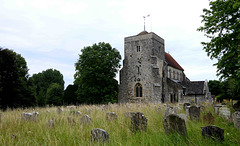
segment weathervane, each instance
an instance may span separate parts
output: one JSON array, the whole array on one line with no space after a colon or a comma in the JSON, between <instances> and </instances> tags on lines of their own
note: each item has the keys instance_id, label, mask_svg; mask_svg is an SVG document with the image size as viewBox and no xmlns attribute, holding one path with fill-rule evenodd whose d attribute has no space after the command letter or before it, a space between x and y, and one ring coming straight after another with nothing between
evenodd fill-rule
<instances>
[{"instance_id":1,"label":"weathervane","mask_svg":"<svg viewBox=\"0 0 240 146\"><path fill-rule=\"evenodd\" d=\"M143 16L144 20L144 32L145 30L145 19L146 17L150 17L150 14L146 16Z\"/></svg>"}]
</instances>

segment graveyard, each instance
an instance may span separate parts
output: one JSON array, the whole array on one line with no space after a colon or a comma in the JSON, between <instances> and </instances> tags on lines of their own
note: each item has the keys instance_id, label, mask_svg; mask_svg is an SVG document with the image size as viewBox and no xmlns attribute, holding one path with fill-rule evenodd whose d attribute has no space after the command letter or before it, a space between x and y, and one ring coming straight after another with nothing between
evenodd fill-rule
<instances>
[{"instance_id":1,"label":"graveyard","mask_svg":"<svg viewBox=\"0 0 240 146\"><path fill-rule=\"evenodd\" d=\"M239 116L229 104L225 105L214 105L207 103L199 105L177 104L159 104L127 103L124 104L90 105L59 107L55 107L19 109L1 111L0 127L1 133L0 145L239 145L240 141ZM219 132L210 136L208 135L211 130ZM233 119L237 120L239 124L235 124ZM225 111L228 107L229 111ZM236 115L230 116L234 113Z\"/></svg>"}]
</instances>

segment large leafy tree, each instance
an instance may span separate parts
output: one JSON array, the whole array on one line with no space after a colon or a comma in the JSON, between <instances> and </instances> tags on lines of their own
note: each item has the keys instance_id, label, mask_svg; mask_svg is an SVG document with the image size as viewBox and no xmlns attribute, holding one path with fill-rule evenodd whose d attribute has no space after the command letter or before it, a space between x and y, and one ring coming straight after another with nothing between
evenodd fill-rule
<instances>
[{"instance_id":1,"label":"large leafy tree","mask_svg":"<svg viewBox=\"0 0 240 146\"><path fill-rule=\"evenodd\" d=\"M64 88L64 83L63 76L58 70L54 69L48 69L32 76L34 83L36 87L37 100L37 104L40 106L45 106L47 104L53 104L48 102L49 101L51 101L50 97L56 98L54 97L59 96L60 99L62 99L62 96L59 94L58 94L55 96L49 96L49 98L47 98L47 91L51 84L56 83L61 87L61 92L63 92Z\"/></svg>"},{"instance_id":2,"label":"large leafy tree","mask_svg":"<svg viewBox=\"0 0 240 146\"><path fill-rule=\"evenodd\" d=\"M78 88L78 86L74 84L75 85L68 85L64 92L63 99L64 104L68 105L70 104L74 104L74 105L78 104L78 101L76 92Z\"/></svg>"},{"instance_id":3,"label":"large leafy tree","mask_svg":"<svg viewBox=\"0 0 240 146\"><path fill-rule=\"evenodd\" d=\"M215 64L217 67L217 73L221 78L236 78L240 79L240 0L210 0L210 9L203 9L203 15L201 15L204 26L199 27L197 31L204 31L206 36L211 40L208 42L202 42L204 49L207 53L207 54L211 59L215 58L219 61Z\"/></svg>"},{"instance_id":4,"label":"large leafy tree","mask_svg":"<svg viewBox=\"0 0 240 146\"><path fill-rule=\"evenodd\" d=\"M1 100L0 106L4 109L8 107L12 108L19 107L34 106L35 104L36 99L35 92L35 87L31 79L29 79L27 64L24 58L19 54L11 50L7 49L0 48L0 69L1 67L0 74L0 102Z\"/></svg>"},{"instance_id":5,"label":"large leafy tree","mask_svg":"<svg viewBox=\"0 0 240 146\"><path fill-rule=\"evenodd\" d=\"M101 42L95 45L86 47L80 51L82 52L77 62L75 63L76 71L75 76L74 74L75 79L74 83L78 86L77 94L79 102L86 103L99 103L116 102L117 98L117 90L118 82L114 79L115 75L120 67L119 63L121 59L120 53L108 43Z\"/></svg>"},{"instance_id":6,"label":"large leafy tree","mask_svg":"<svg viewBox=\"0 0 240 146\"><path fill-rule=\"evenodd\" d=\"M47 102L48 104L55 105L62 105L63 99L62 100L63 94L63 90L61 86L62 85L60 85L57 83L52 83L47 90L46 94Z\"/></svg>"}]
</instances>

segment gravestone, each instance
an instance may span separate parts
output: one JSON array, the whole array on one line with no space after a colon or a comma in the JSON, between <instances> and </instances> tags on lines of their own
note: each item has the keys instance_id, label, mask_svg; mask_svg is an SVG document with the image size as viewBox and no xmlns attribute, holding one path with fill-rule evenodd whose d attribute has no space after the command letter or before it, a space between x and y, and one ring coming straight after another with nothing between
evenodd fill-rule
<instances>
[{"instance_id":1,"label":"gravestone","mask_svg":"<svg viewBox=\"0 0 240 146\"><path fill-rule=\"evenodd\" d=\"M176 115L185 120L185 124L187 121L187 115L183 114L178 114Z\"/></svg>"},{"instance_id":2,"label":"gravestone","mask_svg":"<svg viewBox=\"0 0 240 146\"><path fill-rule=\"evenodd\" d=\"M126 112L125 115L126 118L132 118L133 115L137 113L135 112Z\"/></svg>"},{"instance_id":3,"label":"gravestone","mask_svg":"<svg viewBox=\"0 0 240 146\"><path fill-rule=\"evenodd\" d=\"M192 105L189 103L184 103L183 106L184 111L186 111L186 107Z\"/></svg>"},{"instance_id":4,"label":"gravestone","mask_svg":"<svg viewBox=\"0 0 240 146\"><path fill-rule=\"evenodd\" d=\"M92 141L99 141L106 142L109 138L109 133L102 129L98 128L91 130L91 137Z\"/></svg>"},{"instance_id":5,"label":"gravestone","mask_svg":"<svg viewBox=\"0 0 240 146\"><path fill-rule=\"evenodd\" d=\"M202 135L203 137L207 136L215 140L219 140L224 141L224 129L222 129L214 125L210 125L212 126L201 127L202 131Z\"/></svg>"},{"instance_id":6,"label":"gravestone","mask_svg":"<svg viewBox=\"0 0 240 146\"><path fill-rule=\"evenodd\" d=\"M46 124L48 128L50 128L54 127L54 118L53 118Z\"/></svg>"},{"instance_id":7,"label":"gravestone","mask_svg":"<svg viewBox=\"0 0 240 146\"><path fill-rule=\"evenodd\" d=\"M74 119L70 117L67 117L68 123L71 125L75 125L76 123Z\"/></svg>"},{"instance_id":8,"label":"gravestone","mask_svg":"<svg viewBox=\"0 0 240 146\"><path fill-rule=\"evenodd\" d=\"M230 109L226 107L221 107L219 110L219 115L225 119L227 119L227 121L230 117L230 113L231 115Z\"/></svg>"},{"instance_id":9,"label":"gravestone","mask_svg":"<svg viewBox=\"0 0 240 146\"><path fill-rule=\"evenodd\" d=\"M60 114L63 112L63 109L59 107L57 109L57 113Z\"/></svg>"},{"instance_id":10,"label":"gravestone","mask_svg":"<svg viewBox=\"0 0 240 146\"><path fill-rule=\"evenodd\" d=\"M199 121L200 119L200 109L199 108L195 106L191 106L189 109L189 115L191 120L195 120Z\"/></svg>"},{"instance_id":11,"label":"gravestone","mask_svg":"<svg viewBox=\"0 0 240 146\"><path fill-rule=\"evenodd\" d=\"M218 114L219 114L219 110L222 106L223 108L223 105L217 104L215 104L214 107L215 113Z\"/></svg>"},{"instance_id":12,"label":"gravestone","mask_svg":"<svg viewBox=\"0 0 240 146\"><path fill-rule=\"evenodd\" d=\"M146 117L145 117L143 113L139 112L135 113L131 118L131 130L132 132L141 131L146 131L147 127L147 121L148 121Z\"/></svg>"},{"instance_id":13,"label":"gravestone","mask_svg":"<svg viewBox=\"0 0 240 146\"><path fill-rule=\"evenodd\" d=\"M215 119L213 115L212 116L211 112L207 113L206 115L204 115L203 119L205 123L210 124L212 124L210 125L214 124Z\"/></svg>"},{"instance_id":14,"label":"gravestone","mask_svg":"<svg viewBox=\"0 0 240 146\"><path fill-rule=\"evenodd\" d=\"M80 118L81 123L84 124L88 124L92 122L91 118L87 115L84 115L84 116Z\"/></svg>"},{"instance_id":15,"label":"gravestone","mask_svg":"<svg viewBox=\"0 0 240 146\"><path fill-rule=\"evenodd\" d=\"M172 133L176 132L182 135L187 136L187 131L185 121L184 119L175 114L171 114L163 118L163 123L164 129L166 134L168 135Z\"/></svg>"},{"instance_id":16,"label":"gravestone","mask_svg":"<svg viewBox=\"0 0 240 146\"><path fill-rule=\"evenodd\" d=\"M117 120L117 114L113 112L109 112L107 113L106 114L106 118L108 121Z\"/></svg>"},{"instance_id":17,"label":"gravestone","mask_svg":"<svg viewBox=\"0 0 240 146\"><path fill-rule=\"evenodd\" d=\"M239 111L235 111L237 112L234 112L232 116L235 128L236 128L240 130L240 112Z\"/></svg>"},{"instance_id":18,"label":"gravestone","mask_svg":"<svg viewBox=\"0 0 240 146\"><path fill-rule=\"evenodd\" d=\"M170 107L169 107L165 109L163 117L165 117L171 114L177 114L177 112L176 108Z\"/></svg>"},{"instance_id":19,"label":"gravestone","mask_svg":"<svg viewBox=\"0 0 240 146\"><path fill-rule=\"evenodd\" d=\"M189 108L192 106L187 106L185 107L186 115L189 115Z\"/></svg>"}]
</instances>

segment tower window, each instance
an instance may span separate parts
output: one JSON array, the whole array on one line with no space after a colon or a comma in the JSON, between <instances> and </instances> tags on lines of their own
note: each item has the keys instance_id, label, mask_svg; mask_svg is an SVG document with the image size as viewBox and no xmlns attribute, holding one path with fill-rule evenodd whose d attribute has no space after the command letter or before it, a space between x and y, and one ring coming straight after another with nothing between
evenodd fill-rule
<instances>
[{"instance_id":1,"label":"tower window","mask_svg":"<svg viewBox=\"0 0 240 146\"><path fill-rule=\"evenodd\" d=\"M135 86L135 97L142 97L142 85L139 83L138 82Z\"/></svg>"},{"instance_id":2,"label":"tower window","mask_svg":"<svg viewBox=\"0 0 240 146\"><path fill-rule=\"evenodd\" d=\"M140 52L140 46L137 46L137 52Z\"/></svg>"}]
</instances>

